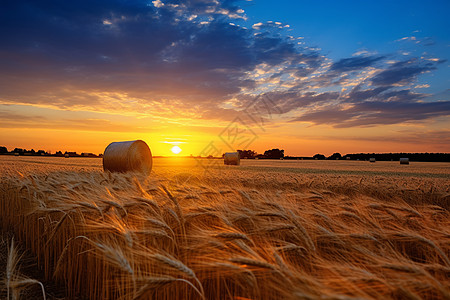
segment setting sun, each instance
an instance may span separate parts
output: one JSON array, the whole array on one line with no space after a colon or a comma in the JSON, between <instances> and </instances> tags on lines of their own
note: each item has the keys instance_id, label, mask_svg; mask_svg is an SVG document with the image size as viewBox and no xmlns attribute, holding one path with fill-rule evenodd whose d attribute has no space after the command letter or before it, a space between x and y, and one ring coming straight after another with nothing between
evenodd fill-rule
<instances>
[{"instance_id":1,"label":"setting sun","mask_svg":"<svg viewBox=\"0 0 450 300\"><path fill-rule=\"evenodd\" d=\"M171 151L175 154L179 154L182 150L179 146L175 146L171 148Z\"/></svg>"}]
</instances>

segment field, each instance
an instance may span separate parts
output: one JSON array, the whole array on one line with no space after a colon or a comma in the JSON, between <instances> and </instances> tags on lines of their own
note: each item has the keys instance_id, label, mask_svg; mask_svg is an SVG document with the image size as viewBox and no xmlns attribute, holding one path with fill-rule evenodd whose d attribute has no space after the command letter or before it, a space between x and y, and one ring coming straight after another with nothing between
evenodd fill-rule
<instances>
[{"instance_id":1,"label":"field","mask_svg":"<svg viewBox=\"0 0 450 300\"><path fill-rule=\"evenodd\" d=\"M103 173L100 159L0 156L0 224L3 233L0 298L28 297L43 298L43 288L48 299L64 298L69 299L450 299L450 163L414 163L400 166L398 162L330 161L297 161L241 160L241 166L223 166L220 160L205 160L166 158L155 158L152 174L148 177L132 173Z\"/></svg>"}]
</instances>

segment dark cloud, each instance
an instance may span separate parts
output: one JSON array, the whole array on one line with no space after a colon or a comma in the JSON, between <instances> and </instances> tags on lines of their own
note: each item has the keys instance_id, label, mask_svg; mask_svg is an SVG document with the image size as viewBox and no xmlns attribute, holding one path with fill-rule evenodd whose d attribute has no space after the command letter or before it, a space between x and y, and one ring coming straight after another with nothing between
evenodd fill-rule
<instances>
[{"instance_id":1,"label":"dark cloud","mask_svg":"<svg viewBox=\"0 0 450 300\"><path fill-rule=\"evenodd\" d=\"M400 85L406 85L412 82L419 74L432 70L436 69L435 64L431 63L427 63L423 64L419 63L414 60L408 60L410 61L398 62L387 69L381 72L374 77L373 77L371 81L373 85L379 86Z\"/></svg>"},{"instance_id":2,"label":"dark cloud","mask_svg":"<svg viewBox=\"0 0 450 300\"><path fill-rule=\"evenodd\" d=\"M377 62L385 58L384 56L359 56L355 57L342 59L332 64L332 65L330 69L332 71L341 72L345 72L359 70L373 65Z\"/></svg>"},{"instance_id":3,"label":"dark cloud","mask_svg":"<svg viewBox=\"0 0 450 300\"><path fill-rule=\"evenodd\" d=\"M187 89L192 92L196 87L203 93L205 89L216 90L218 85L227 85L217 93L228 93L238 91L241 86L247 86L246 82L235 80L255 64L248 49L247 33L237 27L232 27L219 20L207 26L185 20L175 21L177 17L171 9L156 9L145 2L106 1L102 2L89 1L71 2L52 1L34 2L21 1L2 4L1 31L3 53L0 65L5 73L22 78L30 84L38 78L43 84L52 85L48 89L54 89L62 81L82 89L111 89L123 91L133 90L136 85L147 91L163 86L166 81L174 81L180 90ZM192 1L192 9L196 12L207 3L209 8L214 1ZM230 68L230 72L223 72Z\"/></svg>"},{"instance_id":4,"label":"dark cloud","mask_svg":"<svg viewBox=\"0 0 450 300\"><path fill-rule=\"evenodd\" d=\"M371 126L387 124L394 124L413 121L418 121L440 116L450 115L450 101L434 102L413 102L391 101L384 102L378 101L359 102L350 108L343 108L339 106L333 106L324 108L304 114L304 115L291 121L304 121L311 122L315 124L330 124L337 128L345 128L359 126Z\"/></svg>"},{"instance_id":5,"label":"dark cloud","mask_svg":"<svg viewBox=\"0 0 450 300\"><path fill-rule=\"evenodd\" d=\"M344 101L354 103L361 102L365 102L366 100L375 101L373 100L386 101L395 101L407 103L408 102L413 102L422 99L427 96L426 94L418 93L412 91L408 89L397 90L392 86L387 86L379 87L371 89L361 89L361 86L358 86L352 89Z\"/></svg>"},{"instance_id":6,"label":"dark cloud","mask_svg":"<svg viewBox=\"0 0 450 300\"><path fill-rule=\"evenodd\" d=\"M389 89L393 87L392 86L380 87L372 89L368 89L362 90L360 84L353 89L351 91L348 96L350 102L355 102L366 101L364 100L375 98L379 96L380 94Z\"/></svg>"}]
</instances>

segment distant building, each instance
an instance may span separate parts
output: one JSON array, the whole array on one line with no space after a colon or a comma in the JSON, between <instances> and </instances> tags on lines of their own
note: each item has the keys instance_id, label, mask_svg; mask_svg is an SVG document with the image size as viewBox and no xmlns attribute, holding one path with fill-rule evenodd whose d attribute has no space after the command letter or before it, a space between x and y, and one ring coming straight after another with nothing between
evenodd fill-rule
<instances>
[{"instance_id":1,"label":"distant building","mask_svg":"<svg viewBox=\"0 0 450 300\"><path fill-rule=\"evenodd\" d=\"M81 156L86 157L96 157L96 155L92 153L81 153Z\"/></svg>"},{"instance_id":2,"label":"distant building","mask_svg":"<svg viewBox=\"0 0 450 300\"><path fill-rule=\"evenodd\" d=\"M80 156L75 152L67 152L66 150L65 154L65 158L66 157L70 156L68 157L73 157Z\"/></svg>"}]
</instances>

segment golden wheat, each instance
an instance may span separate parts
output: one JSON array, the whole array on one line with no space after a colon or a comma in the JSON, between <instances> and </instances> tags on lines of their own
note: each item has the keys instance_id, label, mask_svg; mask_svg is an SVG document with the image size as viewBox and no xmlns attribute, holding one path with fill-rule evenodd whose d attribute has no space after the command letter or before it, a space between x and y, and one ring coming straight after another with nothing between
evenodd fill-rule
<instances>
[{"instance_id":1,"label":"golden wheat","mask_svg":"<svg viewBox=\"0 0 450 300\"><path fill-rule=\"evenodd\" d=\"M3 230L13 230L17 241L34 255L45 279L54 281L66 290L68 299L80 296L91 299L278 299L411 298L448 299L450 294L450 218L448 198L448 176L440 172L436 178L396 177L395 183L388 183L390 174L371 176L333 174L309 174L271 170L263 174L229 168L212 170L205 176L200 168L159 168L156 161L153 176L145 177L136 173L104 173L94 165L82 165L85 170L71 170L65 166L50 166L43 169L23 162L18 173L17 165L6 165L0 181L0 221ZM11 282L13 271L5 272L5 280L10 288L22 289L26 284L38 284L31 279Z\"/></svg>"}]
</instances>

